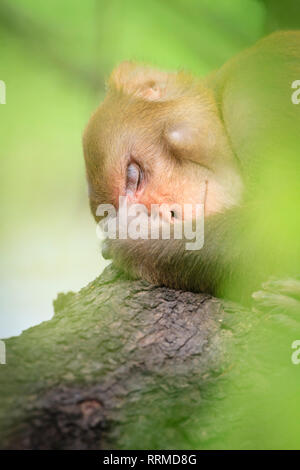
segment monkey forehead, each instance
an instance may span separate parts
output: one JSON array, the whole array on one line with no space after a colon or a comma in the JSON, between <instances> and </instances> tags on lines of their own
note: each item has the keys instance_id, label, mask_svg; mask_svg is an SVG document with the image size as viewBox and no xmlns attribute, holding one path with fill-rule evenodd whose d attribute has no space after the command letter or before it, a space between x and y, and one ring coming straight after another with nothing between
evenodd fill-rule
<instances>
[{"instance_id":1,"label":"monkey forehead","mask_svg":"<svg viewBox=\"0 0 300 470\"><path fill-rule=\"evenodd\" d=\"M102 115L106 114L108 118L113 125L128 126L138 129L145 126L153 129L162 125L172 111L173 106L171 102L148 101L134 95L130 95L122 92L114 93L110 92L107 96L99 110Z\"/></svg>"},{"instance_id":2,"label":"monkey forehead","mask_svg":"<svg viewBox=\"0 0 300 470\"><path fill-rule=\"evenodd\" d=\"M128 153L138 146L147 147L155 144L159 145L160 137L163 132L168 114L165 110L159 109L137 100L126 99L116 101L113 99L105 100L92 116L84 134L84 147L89 145L92 141L94 150L111 153L117 151L119 155L122 153Z\"/></svg>"}]
</instances>

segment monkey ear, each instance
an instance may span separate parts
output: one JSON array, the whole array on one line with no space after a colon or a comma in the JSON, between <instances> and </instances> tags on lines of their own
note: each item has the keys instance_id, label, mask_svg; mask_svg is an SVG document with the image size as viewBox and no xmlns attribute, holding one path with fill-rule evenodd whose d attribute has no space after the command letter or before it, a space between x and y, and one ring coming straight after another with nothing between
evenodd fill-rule
<instances>
[{"instance_id":1,"label":"monkey ear","mask_svg":"<svg viewBox=\"0 0 300 470\"><path fill-rule=\"evenodd\" d=\"M194 127L191 123L182 121L181 123L172 124L166 127L165 134L166 139L171 147L179 151L185 149L185 150L192 149L198 144L199 136L199 129Z\"/></svg>"},{"instance_id":2,"label":"monkey ear","mask_svg":"<svg viewBox=\"0 0 300 470\"><path fill-rule=\"evenodd\" d=\"M178 120L178 121L168 123L165 128L164 132L164 136L174 156L180 159L184 158L193 159L193 155L197 154L197 152L201 146L201 129L196 125L197 121L190 121L189 117L187 117Z\"/></svg>"},{"instance_id":3,"label":"monkey ear","mask_svg":"<svg viewBox=\"0 0 300 470\"><path fill-rule=\"evenodd\" d=\"M215 137L212 131L206 123L201 121L201 117L197 119L191 112L191 116L167 124L164 133L164 138L166 139L167 143L175 157L179 159L186 159L200 163L201 161L204 165L206 161L210 161L214 146L215 146Z\"/></svg>"},{"instance_id":4,"label":"monkey ear","mask_svg":"<svg viewBox=\"0 0 300 470\"><path fill-rule=\"evenodd\" d=\"M132 62L125 61L113 70L109 80L109 87L127 94L133 95L150 101L155 101L163 99L166 93L166 86L168 77L167 73L152 69L149 67L136 64Z\"/></svg>"}]
</instances>

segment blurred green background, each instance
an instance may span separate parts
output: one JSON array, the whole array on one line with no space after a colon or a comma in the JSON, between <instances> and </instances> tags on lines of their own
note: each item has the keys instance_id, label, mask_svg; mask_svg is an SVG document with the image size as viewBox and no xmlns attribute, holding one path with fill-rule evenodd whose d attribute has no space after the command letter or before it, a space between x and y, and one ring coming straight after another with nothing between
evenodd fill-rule
<instances>
[{"instance_id":1,"label":"blurred green background","mask_svg":"<svg viewBox=\"0 0 300 470\"><path fill-rule=\"evenodd\" d=\"M0 106L1 172L1 303L0 338L18 334L24 329L51 317L53 299L59 291L78 290L100 273L105 264L100 255L94 224L88 207L81 142L81 135L90 114L103 97L105 81L114 65L125 58L148 62L167 69L184 68L202 76L222 64L234 54L255 42L258 38L275 29L296 27L300 25L297 1L289 0L284 2L252 0L147 0L102 0L37 2L33 0L16 0L12 2L0 0L0 79L6 82L6 104Z\"/></svg>"}]
</instances>

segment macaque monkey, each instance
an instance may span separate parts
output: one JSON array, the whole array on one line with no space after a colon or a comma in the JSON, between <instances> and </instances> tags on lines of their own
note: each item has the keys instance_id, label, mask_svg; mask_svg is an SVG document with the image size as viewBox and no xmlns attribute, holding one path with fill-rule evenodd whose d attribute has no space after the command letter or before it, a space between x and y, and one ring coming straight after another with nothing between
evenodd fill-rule
<instances>
[{"instance_id":1,"label":"macaque monkey","mask_svg":"<svg viewBox=\"0 0 300 470\"><path fill-rule=\"evenodd\" d=\"M187 204L204 204L204 246L198 251L187 251L183 239L107 239L102 252L132 277L144 279L152 283L186 290L201 291L246 301L255 290L272 276L296 276L299 270L300 252L299 234L300 224L300 107L292 103L292 83L300 79L300 31L274 33L232 59L218 70L204 78L195 78L184 72L169 73L128 62L121 63L111 74L105 99L92 116L84 133L83 142L91 210L96 220L98 204L112 204L117 210L120 196L126 197L129 203L141 203L150 211L152 204L168 203L167 213L162 212L160 217L175 220L178 215L172 208Z\"/></svg>"}]
</instances>

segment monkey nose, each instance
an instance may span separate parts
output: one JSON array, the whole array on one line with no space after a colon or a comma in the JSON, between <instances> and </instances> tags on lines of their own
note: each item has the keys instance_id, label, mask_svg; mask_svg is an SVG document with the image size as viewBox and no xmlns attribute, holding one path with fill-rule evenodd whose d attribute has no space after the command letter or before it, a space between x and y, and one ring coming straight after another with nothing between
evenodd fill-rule
<instances>
[{"instance_id":1,"label":"monkey nose","mask_svg":"<svg viewBox=\"0 0 300 470\"><path fill-rule=\"evenodd\" d=\"M102 255L104 259L110 259L112 258L110 249L109 244L107 240L105 240L102 242L101 251Z\"/></svg>"},{"instance_id":2,"label":"monkey nose","mask_svg":"<svg viewBox=\"0 0 300 470\"><path fill-rule=\"evenodd\" d=\"M168 222L172 222L177 219L181 218L177 208L170 206L172 207L164 207L160 209L160 215L162 218L164 220Z\"/></svg>"}]
</instances>

